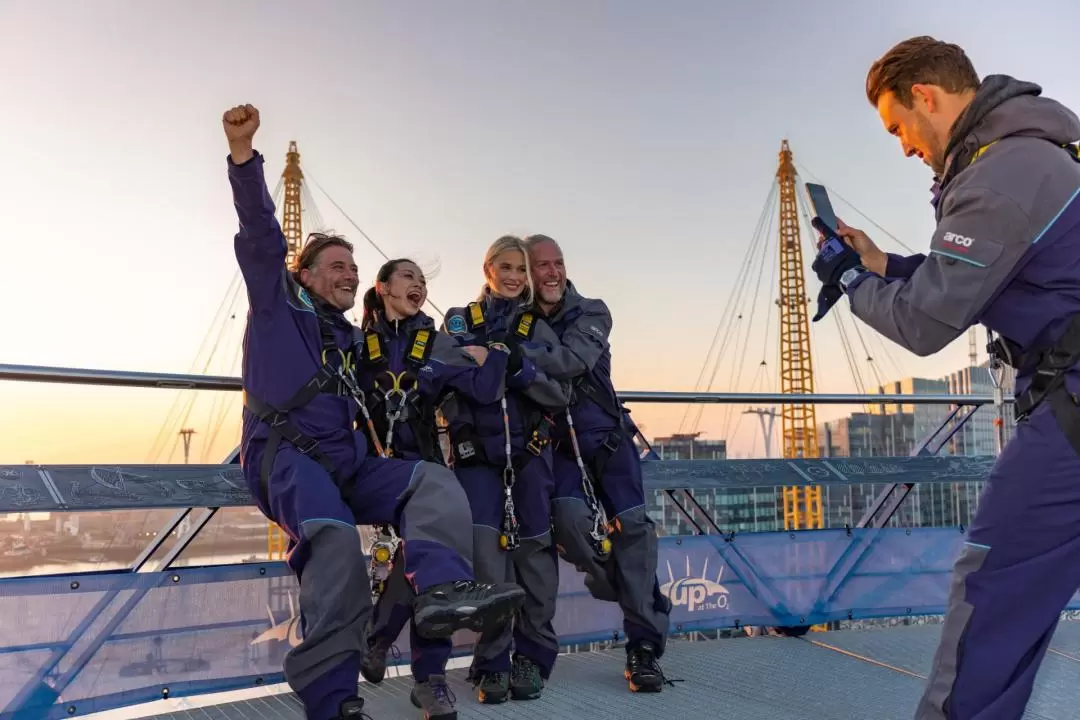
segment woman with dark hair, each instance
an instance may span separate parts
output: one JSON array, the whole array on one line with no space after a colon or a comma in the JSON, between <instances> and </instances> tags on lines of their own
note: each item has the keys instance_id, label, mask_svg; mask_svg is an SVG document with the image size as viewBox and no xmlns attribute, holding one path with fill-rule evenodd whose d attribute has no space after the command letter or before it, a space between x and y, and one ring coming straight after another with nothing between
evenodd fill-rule
<instances>
[{"instance_id":1,"label":"woman with dark hair","mask_svg":"<svg viewBox=\"0 0 1080 720\"><path fill-rule=\"evenodd\" d=\"M433 320L420 310L427 298L426 279L417 264L407 259L394 259L381 266L373 286L363 296L362 349L358 361L357 375L363 398L359 425L366 428L373 448L384 456L446 464L438 438L435 410L445 395L452 392L484 404L497 403L501 397L510 349L503 346L490 353L484 348L463 348L435 328ZM394 553L395 533L387 526L379 528L383 536L372 547L372 582L378 597L360 671L369 682L379 683L385 674L387 653L406 623L410 624L414 686L410 699L433 720L451 720L456 717L453 697L446 684L445 666L453 648L451 638L428 639L418 635L410 606L413 593L404 573L404 560L400 545ZM394 559L385 585L379 575L392 554Z\"/></svg>"},{"instance_id":2,"label":"woman with dark hair","mask_svg":"<svg viewBox=\"0 0 1080 720\"><path fill-rule=\"evenodd\" d=\"M453 450L455 472L469 497L473 515L474 549L474 573L480 583L515 582L525 590L527 596L512 623L479 634L470 675L480 702L489 704L538 698L551 671L560 646L553 625L558 587L558 568L550 531L551 506L554 482L549 434L553 415L566 409L569 388L543 374L529 358L528 353L559 342L547 323L529 310L533 292L524 243L517 237L503 236L489 247L482 266L486 282L477 301L447 312L444 327L465 349L506 344L512 347L504 397L489 402L475 397L450 398L443 406Z\"/></svg>"}]
</instances>

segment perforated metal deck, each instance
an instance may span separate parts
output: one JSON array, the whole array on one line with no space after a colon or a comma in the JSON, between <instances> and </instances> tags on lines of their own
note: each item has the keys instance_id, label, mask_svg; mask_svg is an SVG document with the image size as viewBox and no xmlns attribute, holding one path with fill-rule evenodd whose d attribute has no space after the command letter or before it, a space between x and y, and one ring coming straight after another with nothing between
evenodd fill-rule
<instances>
[{"instance_id":1,"label":"perforated metal deck","mask_svg":"<svg viewBox=\"0 0 1080 720\"><path fill-rule=\"evenodd\" d=\"M814 633L799 639L765 637L695 642L672 640L663 663L668 678L682 680L654 695L629 694L622 673L623 651L561 655L552 680L539 700L488 706L477 704L461 670L450 671L451 685L456 695L459 719L553 719L579 716L597 720L734 718L749 720L910 720L923 687L941 628L940 624L877 630ZM1041 668L1026 718L1033 720L1074 720L1080 703L1080 623L1062 623ZM290 693L250 700L170 713L163 720L303 720L300 702ZM376 720L421 717L409 701L411 677L389 678L377 686L361 684L367 712Z\"/></svg>"}]
</instances>

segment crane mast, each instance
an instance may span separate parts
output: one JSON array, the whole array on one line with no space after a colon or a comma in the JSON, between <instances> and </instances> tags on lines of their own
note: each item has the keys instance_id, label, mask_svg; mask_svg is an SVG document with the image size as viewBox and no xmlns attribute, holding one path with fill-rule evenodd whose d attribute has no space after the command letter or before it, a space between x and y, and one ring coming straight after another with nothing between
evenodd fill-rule
<instances>
[{"instance_id":1,"label":"crane mast","mask_svg":"<svg viewBox=\"0 0 1080 720\"><path fill-rule=\"evenodd\" d=\"M286 267L290 272L294 270L303 245L301 191L303 180L303 175L300 165L300 157L296 141L290 141L287 154L285 167L282 174L284 191L281 226L286 242ZM287 548L287 539L285 534L276 523L268 520L267 535L268 559L273 560L284 559Z\"/></svg>"},{"instance_id":2,"label":"crane mast","mask_svg":"<svg viewBox=\"0 0 1080 720\"><path fill-rule=\"evenodd\" d=\"M779 188L779 254L780 296L778 300L780 325L780 392L786 394L814 393L808 311L809 300L806 293L796 191L796 173L791 150L786 139L782 142L777 173ZM818 456L816 416L814 405L806 403L790 403L781 405L783 458L809 458ZM784 529L823 528L821 486L808 487L791 486L783 488Z\"/></svg>"},{"instance_id":3,"label":"crane mast","mask_svg":"<svg viewBox=\"0 0 1080 720\"><path fill-rule=\"evenodd\" d=\"M284 196L282 222L282 230L286 240L286 266L289 271L293 271L303 245L301 189L303 180L303 175L300 165L300 155L295 141L290 141L287 154L285 167L282 174L284 189Z\"/></svg>"}]
</instances>

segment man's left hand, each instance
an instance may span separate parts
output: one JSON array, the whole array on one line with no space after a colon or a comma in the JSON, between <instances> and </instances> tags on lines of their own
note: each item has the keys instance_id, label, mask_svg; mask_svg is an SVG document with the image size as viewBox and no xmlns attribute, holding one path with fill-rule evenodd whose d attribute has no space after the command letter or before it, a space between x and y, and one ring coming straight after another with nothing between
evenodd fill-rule
<instances>
[{"instance_id":1,"label":"man's left hand","mask_svg":"<svg viewBox=\"0 0 1080 720\"><path fill-rule=\"evenodd\" d=\"M469 346L463 346L461 349L474 358L478 365L483 365L488 355L488 348L483 346L471 345Z\"/></svg>"},{"instance_id":2,"label":"man's left hand","mask_svg":"<svg viewBox=\"0 0 1080 720\"><path fill-rule=\"evenodd\" d=\"M861 263L859 254L851 247L837 238L829 238L821 247L811 267L823 284L827 286L839 286L840 278L844 272L860 265Z\"/></svg>"}]
</instances>

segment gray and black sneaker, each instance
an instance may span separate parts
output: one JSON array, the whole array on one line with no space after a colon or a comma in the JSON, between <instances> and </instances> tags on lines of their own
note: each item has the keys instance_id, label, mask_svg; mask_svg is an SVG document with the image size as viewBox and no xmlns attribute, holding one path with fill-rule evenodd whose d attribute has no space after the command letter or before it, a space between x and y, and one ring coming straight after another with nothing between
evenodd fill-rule
<instances>
[{"instance_id":1,"label":"gray and black sneaker","mask_svg":"<svg viewBox=\"0 0 1080 720\"><path fill-rule=\"evenodd\" d=\"M505 672L496 671L494 672L484 672L474 676L473 681L478 701L483 704L499 704L507 701L510 687L509 674Z\"/></svg>"},{"instance_id":2,"label":"gray and black sneaker","mask_svg":"<svg viewBox=\"0 0 1080 720\"><path fill-rule=\"evenodd\" d=\"M479 633L504 626L523 602L525 593L521 587L513 583L481 584L470 581L460 581L434 586L413 599L414 619L418 635L431 639L449 638L456 630L467 629Z\"/></svg>"},{"instance_id":3,"label":"gray and black sneaker","mask_svg":"<svg viewBox=\"0 0 1080 720\"><path fill-rule=\"evenodd\" d=\"M361 675L369 682L375 684L379 683L384 679L387 667L387 660L388 654L392 653L396 659L400 659L400 653L392 642L382 638L373 641L369 636L361 662Z\"/></svg>"},{"instance_id":4,"label":"gray and black sneaker","mask_svg":"<svg viewBox=\"0 0 1080 720\"><path fill-rule=\"evenodd\" d=\"M424 711L424 720L457 720L457 715L454 705L456 699L452 691L447 684L445 676L441 675L433 675L423 682L416 682L410 696L411 701L414 706Z\"/></svg>"},{"instance_id":5,"label":"gray and black sneaker","mask_svg":"<svg viewBox=\"0 0 1080 720\"><path fill-rule=\"evenodd\" d=\"M538 665L529 659L521 655L514 655L510 675L510 693L513 700L529 700L539 698L545 684Z\"/></svg>"}]
</instances>

